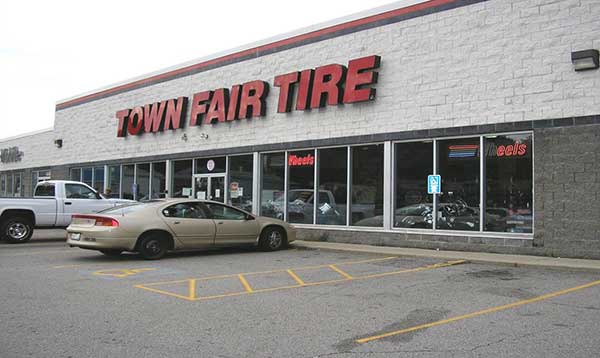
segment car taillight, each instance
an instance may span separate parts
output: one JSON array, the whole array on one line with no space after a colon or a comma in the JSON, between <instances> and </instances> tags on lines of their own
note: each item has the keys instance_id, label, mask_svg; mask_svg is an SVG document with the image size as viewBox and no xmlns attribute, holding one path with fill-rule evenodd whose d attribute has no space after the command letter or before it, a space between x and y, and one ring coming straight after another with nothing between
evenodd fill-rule
<instances>
[{"instance_id":1,"label":"car taillight","mask_svg":"<svg viewBox=\"0 0 600 358\"><path fill-rule=\"evenodd\" d=\"M114 219L111 218L97 217L95 222L95 226L101 226L118 227L119 225L118 221Z\"/></svg>"},{"instance_id":2,"label":"car taillight","mask_svg":"<svg viewBox=\"0 0 600 358\"><path fill-rule=\"evenodd\" d=\"M89 215L74 215L73 214L72 219L77 219L75 218L84 219L95 220L94 226L118 227L120 223L116 220L108 217L104 217Z\"/></svg>"}]
</instances>

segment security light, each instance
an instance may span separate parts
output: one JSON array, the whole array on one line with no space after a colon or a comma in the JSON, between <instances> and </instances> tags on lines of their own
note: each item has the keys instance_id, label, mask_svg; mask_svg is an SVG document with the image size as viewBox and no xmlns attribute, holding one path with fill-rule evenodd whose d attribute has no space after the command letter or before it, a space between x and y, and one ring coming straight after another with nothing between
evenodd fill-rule
<instances>
[{"instance_id":1,"label":"security light","mask_svg":"<svg viewBox=\"0 0 600 358\"><path fill-rule=\"evenodd\" d=\"M61 139L56 139L54 140L54 144L57 148L61 148L63 144L63 140Z\"/></svg>"},{"instance_id":2,"label":"security light","mask_svg":"<svg viewBox=\"0 0 600 358\"><path fill-rule=\"evenodd\" d=\"M598 69L599 67L599 51L594 49L572 52L571 55L572 62L574 66L575 71L580 71Z\"/></svg>"}]
</instances>

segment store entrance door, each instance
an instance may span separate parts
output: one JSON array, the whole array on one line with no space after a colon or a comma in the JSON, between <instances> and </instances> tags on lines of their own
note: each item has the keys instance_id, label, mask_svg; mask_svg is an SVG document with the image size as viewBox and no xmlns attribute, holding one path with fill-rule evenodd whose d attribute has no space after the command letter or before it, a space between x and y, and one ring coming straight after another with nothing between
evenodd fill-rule
<instances>
[{"instance_id":1,"label":"store entrance door","mask_svg":"<svg viewBox=\"0 0 600 358\"><path fill-rule=\"evenodd\" d=\"M197 199L206 200L210 200L225 203L225 174L199 174L193 176L193 197Z\"/></svg>"}]
</instances>

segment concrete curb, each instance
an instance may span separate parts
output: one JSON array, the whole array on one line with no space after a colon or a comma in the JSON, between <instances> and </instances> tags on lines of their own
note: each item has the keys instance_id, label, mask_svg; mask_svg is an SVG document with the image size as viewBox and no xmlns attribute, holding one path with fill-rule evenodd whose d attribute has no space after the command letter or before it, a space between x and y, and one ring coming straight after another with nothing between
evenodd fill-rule
<instances>
[{"instance_id":1,"label":"concrete curb","mask_svg":"<svg viewBox=\"0 0 600 358\"><path fill-rule=\"evenodd\" d=\"M573 259L567 258L558 258L535 256L486 253L474 252L444 251L421 249L393 247L376 246L357 244L319 242L296 240L291 245L299 248L316 249L335 251L344 251L364 253L372 253L390 255L436 258L450 260L466 260L471 262L484 263L490 263L517 266L527 266L568 269L600 270L600 260Z\"/></svg>"}]
</instances>

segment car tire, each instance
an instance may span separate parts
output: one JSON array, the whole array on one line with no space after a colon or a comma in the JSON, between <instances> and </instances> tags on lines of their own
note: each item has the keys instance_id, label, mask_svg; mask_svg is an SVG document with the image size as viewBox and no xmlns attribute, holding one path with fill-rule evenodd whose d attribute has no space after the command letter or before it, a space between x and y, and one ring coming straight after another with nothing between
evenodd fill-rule
<instances>
[{"instance_id":1,"label":"car tire","mask_svg":"<svg viewBox=\"0 0 600 358\"><path fill-rule=\"evenodd\" d=\"M138 244L138 251L142 258L149 260L156 260L160 259L165 256L168 250L168 242L163 236L155 234L151 234L142 238Z\"/></svg>"},{"instance_id":2,"label":"car tire","mask_svg":"<svg viewBox=\"0 0 600 358\"><path fill-rule=\"evenodd\" d=\"M287 246L287 241L285 233L283 229L278 227L271 226L264 229L261 234L259 241L259 246L261 250L266 251L274 251L282 249Z\"/></svg>"},{"instance_id":3,"label":"car tire","mask_svg":"<svg viewBox=\"0 0 600 358\"><path fill-rule=\"evenodd\" d=\"M118 257L121 255L122 251L120 250L100 250L101 253L109 257Z\"/></svg>"},{"instance_id":4,"label":"car tire","mask_svg":"<svg viewBox=\"0 0 600 358\"><path fill-rule=\"evenodd\" d=\"M33 226L32 222L28 218L19 216L15 216L4 221L1 228L1 236L3 236L7 242L12 243L24 243L30 240L33 233Z\"/></svg>"}]
</instances>

